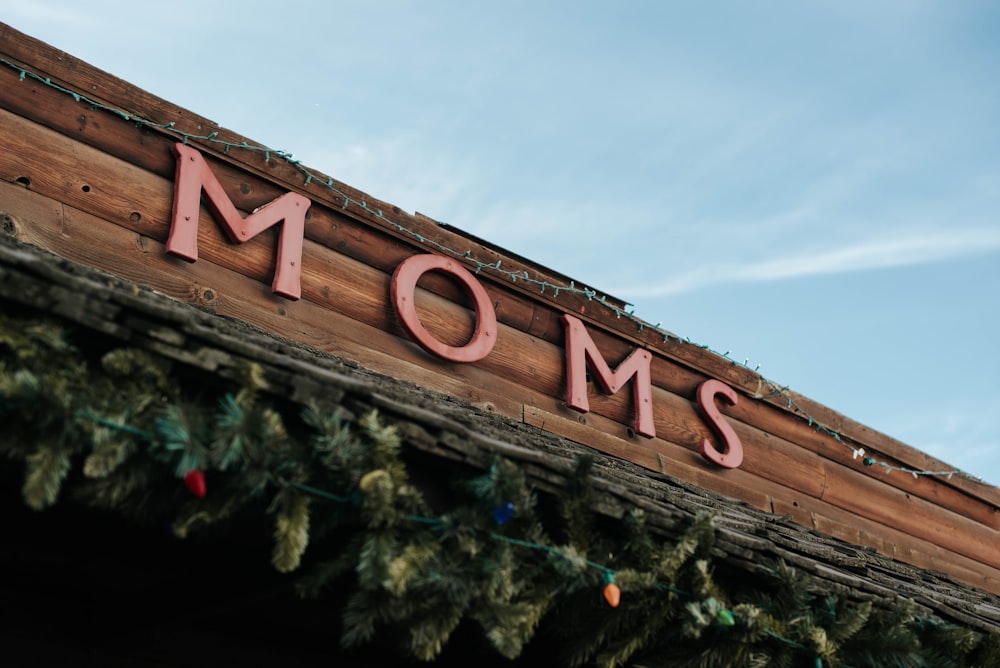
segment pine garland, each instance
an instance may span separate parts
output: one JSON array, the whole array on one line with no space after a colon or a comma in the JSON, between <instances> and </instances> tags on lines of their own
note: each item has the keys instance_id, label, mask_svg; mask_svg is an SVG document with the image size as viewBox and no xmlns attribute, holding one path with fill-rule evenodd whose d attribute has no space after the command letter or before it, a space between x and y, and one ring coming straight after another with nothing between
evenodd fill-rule
<instances>
[{"instance_id":1,"label":"pine garland","mask_svg":"<svg viewBox=\"0 0 1000 668\"><path fill-rule=\"evenodd\" d=\"M431 507L412 480L399 432L374 411L358 416L342 406L312 404L300 407L266 394L267 384L259 367L247 365L238 386L213 389L162 359L138 350L80 351L59 322L0 314L0 453L25 463L24 501L39 511L56 503L69 479L85 503L171 524L178 538L206 530L238 514L273 514L273 566L282 573L301 571L296 584L302 596L322 596L333 588L350 592L342 610L344 648L364 647L385 633L407 637L406 654L427 662L439 656L460 624L472 621L499 655L512 659L530 656L533 640L559 648L562 666L1000 666L1000 633L987 634L917 613L911 602L883 608L818 592L804 575L780 561L761 564L750 574L712 556L713 516L699 514L680 538L669 542L654 534L637 508L617 522L591 512L590 460L583 457L560 499L538 495L515 463L498 458L488 471L451 482L449 501ZM170 493L194 474L208 485L203 498ZM617 608L600 598L606 586L622 593ZM78 467L84 478L69 476Z\"/></svg>"}]
</instances>

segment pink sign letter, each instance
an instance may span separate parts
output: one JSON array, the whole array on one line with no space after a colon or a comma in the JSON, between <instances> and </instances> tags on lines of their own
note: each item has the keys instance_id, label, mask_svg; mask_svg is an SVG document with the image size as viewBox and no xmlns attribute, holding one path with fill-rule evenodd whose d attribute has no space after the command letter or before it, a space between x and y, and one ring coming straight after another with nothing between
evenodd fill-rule
<instances>
[{"instance_id":1,"label":"pink sign letter","mask_svg":"<svg viewBox=\"0 0 1000 668\"><path fill-rule=\"evenodd\" d=\"M276 268L272 288L273 292L294 300L301 297L300 277L305 215L311 203L309 199L296 193L288 192L256 210L244 219L237 210L199 151L181 143L175 143L171 149L177 158L172 219L166 247L166 251L192 262L198 259L197 241L201 194L204 190L209 207L232 241L243 243L283 220L284 224L278 235Z\"/></svg>"},{"instance_id":2,"label":"pink sign letter","mask_svg":"<svg viewBox=\"0 0 1000 668\"><path fill-rule=\"evenodd\" d=\"M564 314L567 385L567 406L582 412L589 412L589 401L587 393L587 363L589 363L605 393L613 394L634 376L633 391L635 410L634 428L636 432L649 437L656 437L652 411L650 366L652 357L650 352L641 348L635 349L613 373L580 319Z\"/></svg>"}]
</instances>

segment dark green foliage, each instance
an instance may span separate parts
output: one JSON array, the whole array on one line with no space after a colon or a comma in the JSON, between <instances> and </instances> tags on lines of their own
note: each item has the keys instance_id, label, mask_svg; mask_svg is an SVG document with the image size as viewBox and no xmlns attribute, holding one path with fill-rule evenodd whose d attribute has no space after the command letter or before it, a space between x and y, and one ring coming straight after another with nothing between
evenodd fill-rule
<instances>
[{"instance_id":1,"label":"dark green foliage","mask_svg":"<svg viewBox=\"0 0 1000 668\"><path fill-rule=\"evenodd\" d=\"M267 519L260 530L274 533L272 561L280 572L302 571L297 584L302 595L320 597L336 591L343 602L341 645L355 647L387 638L404 639L405 654L424 661L438 657L460 625L479 625L484 640L502 657L519 658L537 637L559 648L558 665L579 666L927 667L1000 665L1000 638L923 615L904 599L885 605L846 600L815 590L811 578L779 561L759 564L754 572L739 569L713 554L713 515L702 513L670 540L650 530L641 509L615 520L593 512L592 458L581 458L558 497L537 495L516 463L498 458L486 472L449 477L448 501L430 507L411 478L405 445L394 427L373 412L358 416L340 406L293 406L271 397L260 369L249 363L234 386L193 386L164 360L127 348L88 355L76 349L58 323L0 316L0 406L6 425L0 433L0 452L25 464L24 499L38 510L55 503L66 485L78 500L138 519L172 524L177 536L208 530L240 513ZM181 478L196 468L208 477L208 494L199 500L187 492ZM601 595L610 580L622 589L621 605L613 609Z\"/></svg>"}]
</instances>

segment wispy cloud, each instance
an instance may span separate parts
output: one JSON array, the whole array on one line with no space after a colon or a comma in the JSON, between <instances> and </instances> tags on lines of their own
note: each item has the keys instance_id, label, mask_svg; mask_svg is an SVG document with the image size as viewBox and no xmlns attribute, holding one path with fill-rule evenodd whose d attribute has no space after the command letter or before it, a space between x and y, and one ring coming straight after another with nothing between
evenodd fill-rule
<instances>
[{"instance_id":1,"label":"wispy cloud","mask_svg":"<svg viewBox=\"0 0 1000 668\"><path fill-rule=\"evenodd\" d=\"M365 142L347 143L340 145L320 137L304 142L305 150L295 155L312 167L368 194L412 213L416 211L440 220L476 179L480 168L470 159L429 150L422 138L407 134L389 133Z\"/></svg>"},{"instance_id":2,"label":"wispy cloud","mask_svg":"<svg viewBox=\"0 0 1000 668\"><path fill-rule=\"evenodd\" d=\"M931 263L1000 250L1000 227L959 229L899 239L873 241L829 250L824 252L787 256L750 263L738 264L707 265L670 278L662 282L639 286L615 288L612 292L631 298L663 296L685 293L716 284L775 281L808 276L854 272L885 268Z\"/></svg>"}]
</instances>

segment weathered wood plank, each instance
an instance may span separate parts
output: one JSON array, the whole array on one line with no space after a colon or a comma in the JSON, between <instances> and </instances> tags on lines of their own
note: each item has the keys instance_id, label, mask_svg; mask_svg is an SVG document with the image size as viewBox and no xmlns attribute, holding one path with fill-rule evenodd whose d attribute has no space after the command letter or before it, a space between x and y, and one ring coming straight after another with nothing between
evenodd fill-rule
<instances>
[{"instance_id":1,"label":"weathered wood plank","mask_svg":"<svg viewBox=\"0 0 1000 668\"><path fill-rule=\"evenodd\" d=\"M905 533L893 527L884 525L854 514L827 503L811 499L800 499L790 503L775 497L774 512L798 515L805 511L809 518L803 524L823 533L840 539L852 544L871 546L883 555L918 567L949 574L959 580L1000 595L1000 569L988 566L976 560Z\"/></svg>"},{"instance_id":2,"label":"weathered wood plank","mask_svg":"<svg viewBox=\"0 0 1000 668\"><path fill-rule=\"evenodd\" d=\"M524 422L612 455L732 498L739 498L762 510L771 511L770 483L746 471L739 469L723 471L707 467L698 454L683 446L663 439L646 439L642 437L629 437L621 425L599 415L591 414L574 416L573 411L550 403L546 406L524 405ZM622 433L613 435L615 429Z\"/></svg>"},{"instance_id":3,"label":"weathered wood plank","mask_svg":"<svg viewBox=\"0 0 1000 668\"><path fill-rule=\"evenodd\" d=\"M956 513L948 511L900 490L880 484L868 476L840 476L838 484L828 485L822 499L838 507L889 526L893 526L909 534L926 540L995 567L1000 567L1000 532L996 531Z\"/></svg>"}]
</instances>

